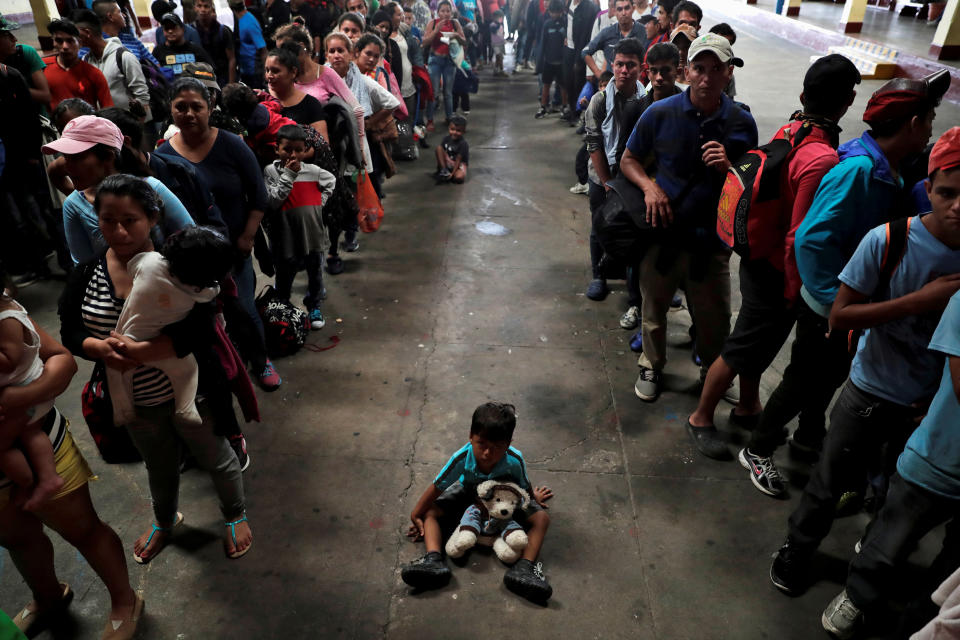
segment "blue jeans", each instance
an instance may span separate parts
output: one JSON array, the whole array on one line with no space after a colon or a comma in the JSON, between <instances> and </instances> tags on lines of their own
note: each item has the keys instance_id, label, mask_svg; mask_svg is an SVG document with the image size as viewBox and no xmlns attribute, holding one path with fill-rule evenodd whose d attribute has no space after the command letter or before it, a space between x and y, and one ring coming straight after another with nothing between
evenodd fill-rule
<instances>
[{"instance_id":1,"label":"blue jeans","mask_svg":"<svg viewBox=\"0 0 960 640\"><path fill-rule=\"evenodd\" d=\"M238 290L238 298L242 307L254 322L261 341L265 340L265 334L262 320L256 308L255 303L256 276L252 262L252 256L247 256L239 266L235 267L234 274Z\"/></svg>"},{"instance_id":2,"label":"blue jeans","mask_svg":"<svg viewBox=\"0 0 960 640\"><path fill-rule=\"evenodd\" d=\"M431 82L433 86L435 97L442 84L443 98L446 118L450 119L453 114L453 87L456 69L452 60L449 56L440 56L431 54L428 64ZM433 120L435 111L435 100L428 105L428 120Z\"/></svg>"}]
</instances>

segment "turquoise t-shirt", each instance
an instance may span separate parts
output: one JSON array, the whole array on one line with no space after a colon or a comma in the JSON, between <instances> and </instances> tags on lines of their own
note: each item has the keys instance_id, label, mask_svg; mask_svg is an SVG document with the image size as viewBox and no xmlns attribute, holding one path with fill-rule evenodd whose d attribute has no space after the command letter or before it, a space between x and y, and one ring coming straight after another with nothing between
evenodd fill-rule
<instances>
[{"instance_id":1,"label":"turquoise t-shirt","mask_svg":"<svg viewBox=\"0 0 960 640\"><path fill-rule=\"evenodd\" d=\"M943 497L960 499L960 405L954 388L949 365L950 357L960 357L960 291L951 298L929 345L931 350L947 355L939 388L926 415L921 424L912 434L898 460L897 470L904 479Z\"/></svg>"},{"instance_id":2,"label":"turquoise t-shirt","mask_svg":"<svg viewBox=\"0 0 960 640\"><path fill-rule=\"evenodd\" d=\"M442 491L458 481L470 490L482 482L494 479L512 481L525 490L530 491L531 487L526 472L525 463L520 451L511 446L489 473L483 473L477 467L477 461L473 454L472 445L468 442L449 459L434 481L436 488Z\"/></svg>"},{"instance_id":3,"label":"turquoise t-shirt","mask_svg":"<svg viewBox=\"0 0 960 640\"><path fill-rule=\"evenodd\" d=\"M938 374L942 366L942 356L927 348L940 319L940 312L909 316L871 328L860 339L856 355L851 366L850 379L861 390L904 406L926 401L933 397L939 381ZM943 275L960 273L960 250L953 250L934 237L923 223L924 216L916 216L912 219L904 256L891 277L887 291L876 291L880 278L880 269L886 244L885 224L868 232L839 276L840 281L856 291L869 296L875 301L895 299L916 291L931 281Z\"/></svg>"}]
</instances>

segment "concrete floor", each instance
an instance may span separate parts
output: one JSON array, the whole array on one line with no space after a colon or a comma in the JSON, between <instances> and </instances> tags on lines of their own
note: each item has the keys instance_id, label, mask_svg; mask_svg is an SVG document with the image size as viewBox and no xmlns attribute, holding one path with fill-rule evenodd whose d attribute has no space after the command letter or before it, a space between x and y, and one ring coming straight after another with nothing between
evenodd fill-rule
<instances>
[{"instance_id":1,"label":"concrete floor","mask_svg":"<svg viewBox=\"0 0 960 640\"><path fill-rule=\"evenodd\" d=\"M671 347L664 394L656 404L641 403L633 393L637 362L617 321L627 302L621 285L602 304L587 301L589 216L586 197L569 194L578 139L554 118L534 120L536 83L530 72L495 80L484 70L467 136L472 148L470 178L464 186L432 186L429 153L415 163L400 163L400 174L387 184L386 219L379 233L361 238L361 252L346 255L347 273L328 279L327 328L310 336L317 347L341 341L327 352L304 351L276 363L286 382L277 393L260 395L265 422L246 429L253 464L245 475L255 546L243 560L227 561L221 549L222 528L208 478L193 470L183 476L181 506L187 524L170 548L145 568L130 562L131 580L148 601L140 637L152 639L249 638L477 638L508 634L529 638L796 639L821 638L820 611L837 591L866 517L839 520L816 562L823 578L804 597L788 599L771 587L766 574L808 469L777 454L795 489L790 500L771 500L755 490L738 464L709 461L695 452L681 426L697 400L691 392L697 373L686 348ZM521 414L514 444L526 454L532 481L553 487L552 525L542 556L555 595L544 609L513 596L502 585L504 567L488 551L475 552L446 589L414 596L399 578L399 566L423 552L404 537L412 504L452 451L466 441L472 408L489 398L513 402ZM752 106L764 139L794 111L810 51L759 33L741 31L737 51L748 63L737 75L741 98ZM81 417L78 398L91 367L81 362L81 370L59 403L100 480L90 487L101 516L119 532L127 551L152 520L145 473L141 465L106 466L99 460ZM78 594L62 627L40 638L98 638L108 604L104 587L77 553L55 538L57 572ZM23 290L21 301L43 325L56 332L55 306L60 284L50 281ZM0 553L0 608L13 615L30 597L5 551ZM844 126L844 137L858 135L865 99L879 83L865 82ZM671 315L670 342L682 343L690 318L684 310ZM945 104L935 124L936 135L958 120L958 107ZM727 405L720 405L717 424L738 444L746 435L726 425ZM483 235L475 225L494 220L510 231L504 236ZM766 395L785 364L782 356L763 380ZM920 562L937 540L926 541Z\"/></svg>"}]
</instances>

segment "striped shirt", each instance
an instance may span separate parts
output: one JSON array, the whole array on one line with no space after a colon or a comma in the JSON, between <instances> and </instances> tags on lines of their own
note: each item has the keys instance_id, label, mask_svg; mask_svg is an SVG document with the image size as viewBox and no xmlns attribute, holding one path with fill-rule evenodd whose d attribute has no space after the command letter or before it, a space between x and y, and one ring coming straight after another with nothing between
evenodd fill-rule
<instances>
[{"instance_id":1,"label":"striped shirt","mask_svg":"<svg viewBox=\"0 0 960 640\"><path fill-rule=\"evenodd\" d=\"M125 300L115 297L113 286L106 269L105 262L101 260L87 285L81 309L81 316L85 327L95 339L105 339L109 337L110 331L115 330ZM151 367L141 366L135 370L133 378L133 393L135 405L150 406L161 404L173 398L173 389L167 377L159 370Z\"/></svg>"}]
</instances>

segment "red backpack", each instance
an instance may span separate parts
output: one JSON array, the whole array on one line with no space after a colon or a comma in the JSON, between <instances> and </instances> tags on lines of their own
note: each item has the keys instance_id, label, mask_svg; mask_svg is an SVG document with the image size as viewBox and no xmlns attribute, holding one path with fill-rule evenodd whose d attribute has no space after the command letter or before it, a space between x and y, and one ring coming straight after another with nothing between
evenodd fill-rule
<instances>
[{"instance_id":1,"label":"red backpack","mask_svg":"<svg viewBox=\"0 0 960 640\"><path fill-rule=\"evenodd\" d=\"M718 204L716 230L721 241L745 260L769 257L781 248L789 226L789 217L784 215L781 191L785 170L795 151L804 143L811 125L805 123L792 137L789 124L778 132L777 137L766 144L747 152L732 164L725 179Z\"/></svg>"}]
</instances>

